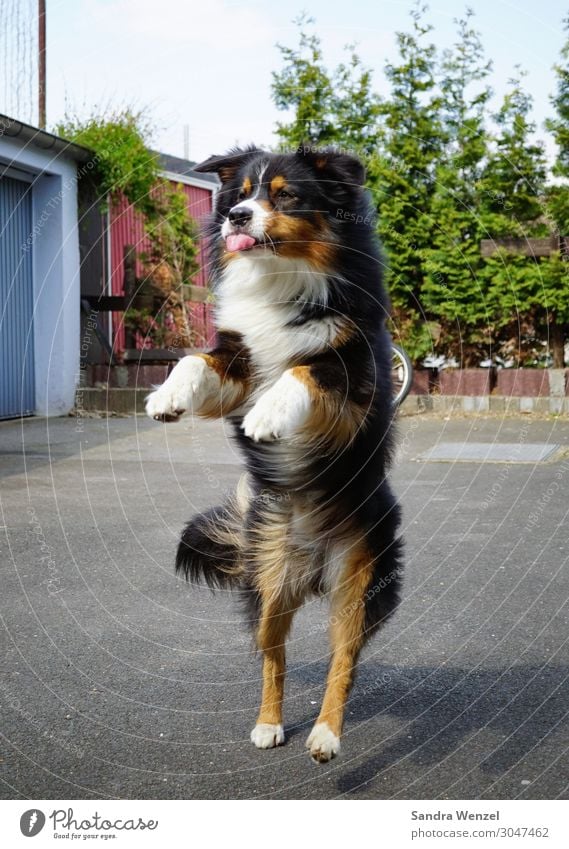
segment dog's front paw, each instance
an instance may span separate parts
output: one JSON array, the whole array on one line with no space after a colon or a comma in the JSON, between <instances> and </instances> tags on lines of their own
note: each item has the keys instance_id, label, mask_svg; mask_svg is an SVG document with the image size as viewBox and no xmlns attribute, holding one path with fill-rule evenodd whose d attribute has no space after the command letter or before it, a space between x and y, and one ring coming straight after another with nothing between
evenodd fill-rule
<instances>
[{"instance_id":1,"label":"dog's front paw","mask_svg":"<svg viewBox=\"0 0 569 849\"><path fill-rule=\"evenodd\" d=\"M276 747L283 744L285 739L283 726L279 724L259 723L253 728L250 736L251 742L258 748L264 749Z\"/></svg>"},{"instance_id":2,"label":"dog's front paw","mask_svg":"<svg viewBox=\"0 0 569 849\"><path fill-rule=\"evenodd\" d=\"M196 356L188 356L179 361L163 385L146 397L146 412L151 418L161 421L175 421L188 410L197 411L202 403L208 367L204 359Z\"/></svg>"},{"instance_id":3,"label":"dog's front paw","mask_svg":"<svg viewBox=\"0 0 569 849\"><path fill-rule=\"evenodd\" d=\"M271 441L290 436L306 423L310 413L311 405L310 395L306 386L289 372L285 372L282 376L268 391L263 394L244 418L242 427L246 435L255 441Z\"/></svg>"},{"instance_id":4,"label":"dog's front paw","mask_svg":"<svg viewBox=\"0 0 569 849\"><path fill-rule=\"evenodd\" d=\"M319 763L327 762L337 755L340 749L340 741L338 736L332 731L327 722L319 722L313 728L306 742L306 746L310 751L312 758Z\"/></svg>"}]
</instances>

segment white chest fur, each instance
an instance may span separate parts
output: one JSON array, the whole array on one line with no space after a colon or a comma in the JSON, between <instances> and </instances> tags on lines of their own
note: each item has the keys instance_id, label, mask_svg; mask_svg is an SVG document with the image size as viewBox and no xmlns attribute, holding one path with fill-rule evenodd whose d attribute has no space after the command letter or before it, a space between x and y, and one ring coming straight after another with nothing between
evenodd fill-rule
<instances>
[{"instance_id":1,"label":"white chest fur","mask_svg":"<svg viewBox=\"0 0 569 849\"><path fill-rule=\"evenodd\" d=\"M327 287L326 276L315 271L302 261L269 256L243 254L229 263L220 282L216 312L216 322L219 329L238 331L249 351L261 385L273 384L294 359L326 350L333 342L339 330L341 316L333 316L307 322L297 327L289 323L300 313L301 302L325 304L327 299Z\"/></svg>"}]
</instances>

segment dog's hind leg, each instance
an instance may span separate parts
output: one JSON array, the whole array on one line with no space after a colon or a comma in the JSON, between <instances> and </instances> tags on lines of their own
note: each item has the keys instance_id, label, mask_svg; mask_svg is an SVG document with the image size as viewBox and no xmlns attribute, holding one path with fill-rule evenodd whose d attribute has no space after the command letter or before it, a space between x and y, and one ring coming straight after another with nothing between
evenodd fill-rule
<instances>
[{"instance_id":1,"label":"dog's hind leg","mask_svg":"<svg viewBox=\"0 0 569 849\"><path fill-rule=\"evenodd\" d=\"M291 570L291 557L290 532L291 508L287 501L269 500L265 503L257 503L255 516L250 526L249 549L250 581L248 599L254 610L252 618L257 646L263 653L263 681L261 705L256 725L251 734L251 740L259 748L270 748L284 743L282 715L285 673L285 643L302 590L294 581Z\"/></svg>"},{"instance_id":2,"label":"dog's hind leg","mask_svg":"<svg viewBox=\"0 0 569 849\"><path fill-rule=\"evenodd\" d=\"M397 607L402 566L402 542L397 536L400 514L388 488L384 486L375 524L369 531L361 531L345 544L338 547L337 560L331 559L331 599L330 630L332 653L324 699L319 716L306 744L315 760L321 762L329 761L339 751L344 712L360 650L367 639L388 620Z\"/></svg>"},{"instance_id":3,"label":"dog's hind leg","mask_svg":"<svg viewBox=\"0 0 569 849\"><path fill-rule=\"evenodd\" d=\"M360 650L365 640L366 622L365 597L373 577L374 558L365 544L356 542L343 556L344 563L331 594L330 633L332 652L325 693L320 713L306 743L313 758L319 762L327 762L339 752L345 706L352 682L354 670Z\"/></svg>"},{"instance_id":4,"label":"dog's hind leg","mask_svg":"<svg viewBox=\"0 0 569 849\"><path fill-rule=\"evenodd\" d=\"M256 636L258 646L263 651L262 690L262 699L257 722L251 734L251 741L259 748L270 748L284 743L284 736L282 712L286 666L285 653L285 643L295 610L285 604L284 596L274 599L261 601L262 608Z\"/></svg>"},{"instance_id":5,"label":"dog's hind leg","mask_svg":"<svg viewBox=\"0 0 569 849\"><path fill-rule=\"evenodd\" d=\"M371 565L369 561L359 556L352 556L347 563L347 567L342 576L340 585L333 591L330 622L330 634L332 649L332 657L329 669L325 693L319 716L307 740L306 745L314 759L319 762L327 762L339 752L345 705L351 687L354 669L365 635L365 612L363 600L371 577Z\"/></svg>"}]
</instances>

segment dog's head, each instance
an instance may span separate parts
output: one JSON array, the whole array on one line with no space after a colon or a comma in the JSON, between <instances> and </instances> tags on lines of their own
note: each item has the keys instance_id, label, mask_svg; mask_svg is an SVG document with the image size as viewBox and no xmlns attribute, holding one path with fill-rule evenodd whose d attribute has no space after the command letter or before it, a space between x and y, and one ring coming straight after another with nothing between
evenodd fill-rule
<instances>
[{"instance_id":1,"label":"dog's head","mask_svg":"<svg viewBox=\"0 0 569 849\"><path fill-rule=\"evenodd\" d=\"M302 258L318 269L330 268L339 240L339 232L349 210L358 206L365 174L362 164L353 156L330 149L317 150L303 145L294 154L272 154L256 148L235 149L223 156L213 156L196 167L196 171L217 173L222 183L216 206L216 220L223 260L235 260L241 256Z\"/></svg>"}]
</instances>

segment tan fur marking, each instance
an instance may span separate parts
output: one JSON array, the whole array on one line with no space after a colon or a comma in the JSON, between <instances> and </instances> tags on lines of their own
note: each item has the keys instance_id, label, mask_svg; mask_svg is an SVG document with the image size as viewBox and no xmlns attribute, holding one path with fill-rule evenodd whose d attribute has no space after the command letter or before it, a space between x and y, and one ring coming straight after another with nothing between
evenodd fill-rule
<instances>
[{"instance_id":1,"label":"tan fur marking","mask_svg":"<svg viewBox=\"0 0 569 849\"><path fill-rule=\"evenodd\" d=\"M339 449L347 445L364 425L367 409L348 399L343 398L337 393L324 390L312 377L309 366L297 366L290 370L293 376L305 385L311 395L312 409L309 419L304 428L307 433L314 433L317 437L322 438L333 447Z\"/></svg>"},{"instance_id":2,"label":"tan fur marking","mask_svg":"<svg viewBox=\"0 0 569 849\"><path fill-rule=\"evenodd\" d=\"M282 175L277 175L271 179L270 186L270 190L272 193L276 193L281 190L285 188L286 184L286 180Z\"/></svg>"},{"instance_id":3,"label":"tan fur marking","mask_svg":"<svg viewBox=\"0 0 569 849\"><path fill-rule=\"evenodd\" d=\"M254 556L256 563L256 586L262 598L266 602L284 599L292 606L299 593L292 576L287 571L287 564L292 554L295 564L295 572L302 575L305 571L302 567L302 554L291 548L291 527L292 507L289 503L265 509L257 532L253 532L252 537Z\"/></svg>"},{"instance_id":4,"label":"tan fur marking","mask_svg":"<svg viewBox=\"0 0 569 849\"><path fill-rule=\"evenodd\" d=\"M317 214L315 222L285 214L273 210L266 228L269 237L276 243L279 255L291 258L302 258L309 262L315 269L323 271L331 268L334 262L336 249L322 217Z\"/></svg>"},{"instance_id":5,"label":"tan fur marking","mask_svg":"<svg viewBox=\"0 0 569 849\"><path fill-rule=\"evenodd\" d=\"M205 353L200 353L196 355L200 357L207 363L207 365L217 373L221 380L223 380L226 374L226 365L219 360L215 357L209 354Z\"/></svg>"},{"instance_id":6,"label":"tan fur marking","mask_svg":"<svg viewBox=\"0 0 569 849\"><path fill-rule=\"evenodd\" d=\"M338 348L346 344L351 338L355 336L358 331L353 321L349 320L345 320L341 324L337 334L331 344L333 348Z\"/></svg>"},{"instance_id":7,"label":"tan fur marking","mask_svg":"<svg viewBox=\"0 0 569 849\"><path fill-rule=\"evenodd\" d=\"M217 396L207 399L197 413L200 417L209 418L218 418L227 414L241 403L249 388L249 382L246 378L234 379L227 374L227 363L215 356L205 353L200 353L196 355L204 359L210 369L216 372L220 380L220 390Z\"/></svg>"},{"instance_id":8,"label":"tan fur marking","mask_svg":"<svg viewBox=\"0 0 569 849\"><path fill-rule=\"evenodd\" d=\"M279 255L289 258L298 259L305 259L316 270L324 272L329 270L333 265L335 250L334 246L324 242L312 241L305 242L295 241L289 241L278 244L278 251Z\"/></svg>"},{"instance_id":9,"label":"tan fur marking","mask_svg":"<svg viewBox=\"0 0 569 849\"><path fill-rule=\"evenodd\" d=\"M369 587L373 572L373 560L365 544L355 544L353 552L349 557L338 587L333 592L330 621L330 635L333 654L327 680L327 684L321 710L317 722L326 722L335 735L341 736L345 706L352 682L354 667L364 639L365 615L365 594Z\"/></svg>"},{"instance_id":10,"label":"tan fur marking","mask_svg":"<svg viewBox=\"0 0 569 849\"><path fill-rule=\"evenodd\" d=\"M257 566L256 573L256 585L261 598L261 615L257 631L257 644L263 652L263 691L258 723L281 724L285 671L285 642L299 599L282 583L285 576L286 560L289 555L290 510L267 511L267 521L263 521L258 538L254 539L254 549Z\"/></svg>"},{"instance_id":11,"label":"tan fur marking","mask_svg":"<svg viewBox=\"0 0 569 849\"><path fill-rule=\"evenodd\" d=\"M252 189L252 184L251 180L248 176L244 178L244 179L242 187L243 191L247 193L249 195Z\"/></svg>"},{"instance_id":12,"label":"tan fur marking","mask_svg":"<svg viewBox=\"0 0 569 849\"><path fill-rule=\"evenodd\" d=\"M273 211L268 227L271 237L281 240L292 240L305 243L310 241L317 237L322 235L314 225L309 221L305 219L299 218L279 212Z\"/></svg>"},{"instance_id":13,"label":"tan fur marking","mask_svg":"<svg viewBox=\"0 0 569 849\"><path fill-rule=\"evenodd\" d=\"M257 638L259 646L263 651L263 683L261 703L257 723L282 724L282 709L286 668L285 642L294 614L294 609L282 610L275 602L267 604L266 612L264 608Z\"/></svg>"}]
</instances>

